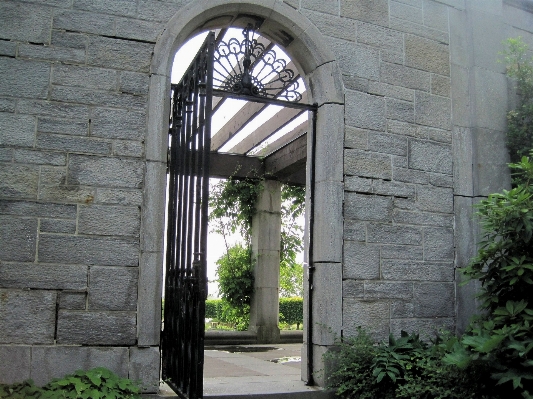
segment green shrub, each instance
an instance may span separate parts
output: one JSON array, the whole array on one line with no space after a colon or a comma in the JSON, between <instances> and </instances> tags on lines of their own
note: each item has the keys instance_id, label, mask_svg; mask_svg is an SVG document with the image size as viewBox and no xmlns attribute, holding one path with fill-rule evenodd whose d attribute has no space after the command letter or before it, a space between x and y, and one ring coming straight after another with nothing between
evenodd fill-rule
<instances>
[{"instance_id":1,"label":"green shrub","mask_svg":"<svg viewBox=\"0 0 533 399\"><path fill-rule=\"evenodd\" d=\"M289 325L297 324L297 330L303 322L303 298L299 297L293 297L289 298L279 298L279 305L280 321Z\"/></svg>"},{"instance_id":2,"label":"green shrub","mask_svg":"<svg viewBox=\"0 0 533 399\"><path fill-rule=\"evenodd\" d=\"M220 320L221 314L221 300L219 299L209 299L205 301L205 318Z\"/></svg>"},{"instance_id":3,"label":"green shrub","mask_svg":"<svg viewBox=\"0 0 533 399\"><path fill-rule=\"evenodd\" d=\"M74 374L53 380L42 388L36 387L31 380L20 383L8 385L0 385L0 398L4 398L21 399L25 398L32 399L61 399L66 398L79 399L129 399L140 398L140 387L137 383L125 378L121 378L106 368L99 367L86 371L78 370Z\"/></svg>"},{"instance_id":4,"label":"green shrub","mask_svg":"<svg viewBox=\"0 0 533 399\"><path fill-rule=\"evenodd\" d=\"M511 168L518 171L521 184L509 191L505 190L501 193L492 194L478 205L478 212L484 232L484 236L478 254L464 272L470 279L479 279L483 285L479 295L481 307L485 312L470 328L445 359L448 363L463 367L481 362L490 366L491 377L504 389L512 389L526 398L533 398L533 306L533 188L531 184L533 175L533 158L523 157L519 164L510 164Z\"/></svg>"}]
</instances>

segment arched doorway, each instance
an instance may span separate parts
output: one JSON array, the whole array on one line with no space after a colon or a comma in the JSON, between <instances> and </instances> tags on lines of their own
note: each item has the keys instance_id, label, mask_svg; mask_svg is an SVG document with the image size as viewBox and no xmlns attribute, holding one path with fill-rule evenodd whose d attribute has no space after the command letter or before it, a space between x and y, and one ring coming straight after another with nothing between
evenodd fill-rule
<instances>
[{"instance_id":1,"label":"arched doorway","mask_svg":"<svg viewBox=\"0 0 533 399\"><path fill-rule=\"evenodd\" d=\"M173 55L177 47L193 34L206 29L227 27L237 16L245 14L265 19L260 31L265 36L283 45L302 73L309 89L309 102L317 102L316 143L308 143L308 151L314 148L317 159L314 178L307 174L307 184L315 185L316 205L312 216L315 226L313 231L314 241L312 247L314 261L307 270L308 275L314 272L313 299L304 307L312 312L304 315L305 320L313 319L314 330L305 341L307 359L301 363L309 365L303 370L303 379L308 380L313 369L323 369L322 356L340 335L342 323L342 301L340 288L342 284L342 223L344 110L344 100L339 72L333 56L317 29L305 18L287 5L276 2L265 4L261 2L240 2L222 1L215 4L206 0L194 2L172 18L156 46L151 68L150 97L148 116L148 135L146 139L148 173L146 177L145 194L148 206L152 205L158 209L163 209L165 180L161 167L166 166L167 124L169 110L166 99L170 89L170 70ZM146 239L150 234L161 235L164 230L163 221L144 218L142 239ZM153 315L149 314L150 306L141 306L140 323L148 323L147 328L158 328L158 318L155 314L157 307L152 305ZM162 270L160 265L155 274L141 277L141 285L157 286L161 278ZM323 380L317 379L317 383L323 386ZM159 172L150 173L151 167ZM310 300L307 292L305 300Z\"/></svg>"}]
</instances>

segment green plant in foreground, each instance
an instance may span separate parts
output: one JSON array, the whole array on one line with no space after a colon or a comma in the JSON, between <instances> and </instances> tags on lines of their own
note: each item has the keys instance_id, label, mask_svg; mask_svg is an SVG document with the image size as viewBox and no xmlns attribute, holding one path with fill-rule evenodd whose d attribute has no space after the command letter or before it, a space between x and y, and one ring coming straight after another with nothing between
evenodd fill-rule
<instances>
[{"instance_id":1,"label":"green plant in foreground","mask_svg":"<svg viewBox=\"0 0 533 399\"><path fill-rule=\"evenodd\" d=\"M20 399L24 398L33 399L103 399L131 399L140 398L140 388L139 384L128 379L119 377L108 369L102 367L98 367L87 371L78 370L74 374L59 378L53 380L42 388L36 387L31 380L20 383L8 385L0 385L0 398L5 398Z\"/></svg>"}]
</instances>

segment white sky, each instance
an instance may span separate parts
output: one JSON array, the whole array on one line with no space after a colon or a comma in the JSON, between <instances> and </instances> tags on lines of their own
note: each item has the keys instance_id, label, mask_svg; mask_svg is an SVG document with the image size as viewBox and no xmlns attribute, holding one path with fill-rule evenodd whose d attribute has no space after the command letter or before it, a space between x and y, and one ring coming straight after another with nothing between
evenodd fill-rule
<instances>
[{"instance_id":1,"label":"white sky","mask_svg":"<svg viewBox=\"0 0 533 399\"><path fill-rule=\"evenodd\" d=\"M177 52L175 56L171 74L171 83L178 83L190 64L207 35L207 31L194 37L184 44ZM207 269L208 281L216 280L216 266L215 262L224 254L226 249L223 237L216 233L212 232L212 226L210 226L208 237ZM247 103L242 100L228 99L212 117L212 136ZM227 151L277 112L283 108L281 106L269 105L264 112L258 116L240 132L220 149L222 152ZM297 118L270 138L268 142L273 142L284 134L290 131L307 119L307 113L304 113ZM209 283L208 289L210 297L218 297L218 287L217 283ZM229 246L241 241L240 235L234 235L227 238ZM279 47L275 46L276 52L278 56L286 59L287 63L291 61L289 58ZM228 34L233 33L240 41L242 29L230 28ZM299 83L301 88L305 89L305 85L301 77ZM210 185L215 183L220 179L210 179ZM303 262L303 255L302 253L298 260ZM303 217L300 225L303 225Z\"/></svg>"}]
</instances>

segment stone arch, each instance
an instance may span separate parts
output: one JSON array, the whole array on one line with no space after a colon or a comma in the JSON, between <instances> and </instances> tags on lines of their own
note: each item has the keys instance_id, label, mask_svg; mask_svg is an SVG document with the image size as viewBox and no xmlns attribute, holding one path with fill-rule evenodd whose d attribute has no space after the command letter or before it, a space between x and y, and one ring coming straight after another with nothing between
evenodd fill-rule
<instances>
[{"instance_id":1,"label":"stone arch","mask_svg":"<svg viewBox=\"0 0 533 399\"><path fill-rule=\"evenodd\" d=\"M304 77L310 93L309 102L318 103L316 134L316 162L314 179L316 198L313 255L315 267L315 282L313 292L313 302L321 305L313 307L313 319L321 323L313 330L313 357L316 370L322 369L321 355L341 332L342 296L342 236L343 156L344 128L344 97L342 79L335 58L316 27L306 18L294 9L280 1L198 0L190 3L171 18L156 44L151 64L146 145L146 175L144 193L145 206L142 214L140 295L138 319L139 345L155 345L159 344L160 314L159 310L162 273L162 261L166 176L165 172L169 107L167 99L170 88L170 73L174 55L178 47L194 34L201 31L228 25L235 14L247 14L264 18L261 33L280 44L289 36L293 40L284 47Z\"/></svg>"}]
</instances>

